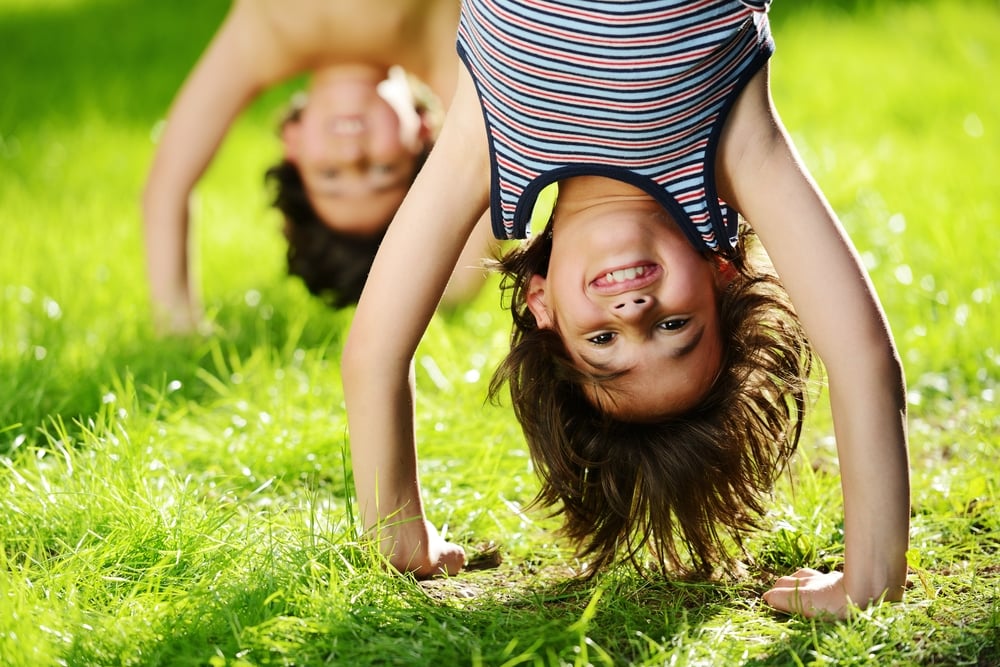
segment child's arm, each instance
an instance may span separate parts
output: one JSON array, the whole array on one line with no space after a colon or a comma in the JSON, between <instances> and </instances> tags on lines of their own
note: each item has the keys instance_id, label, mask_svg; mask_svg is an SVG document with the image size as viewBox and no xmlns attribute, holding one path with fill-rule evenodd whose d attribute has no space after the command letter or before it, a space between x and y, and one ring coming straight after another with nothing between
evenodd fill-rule
<instances>
[{"instance_id":1,"label":"child's arm","mask_svg":"<svg viewBox=\"0 0 1000 667\"><path fill-rule=\"evenodd\" d=\"M397 569L425 576L462 569L465 555L459 546L443 541L424 518L418 479L414 425L415 402L412 369L413 354L432 316L459 255L488 201L489 164L481 112L471 79L461 67L458 87L439 139L397 213L381 245L360 300L343 353L342 372L350 433L354 479L364 528L379 540L380 549Z\"/></svg>"},{"instance_id":2,"label":"child's arm","mask_svg":"<svg viewBox=\"0 0 1000 667\"><path fill-rule=\"evenodd\" d=\"M909 516L909 485L905 388L902 367L882 308L854 247L796 153L771 104L765 71L757 76L735 106L725 132L720 173L720 190L746 217L757 232L789 294L816 352L826 367L841 470L845 517L845 562L843 575L803 570L779 580L764 598L777 609L812 615L831 613L843 617L851 603L864 607L880 599L900 600L905 582Z\"/></svg>"},{"instance_id":3,"label":"child's arm","mask_svg":"<svg viewBox=\"0 0 1000 667\"><path fill-rule=\"evenodd\" d=\"M195 185L213 157L235 117L262 89L287 73L282 69L278 52L252 2L237 2L181 88L172 106L146 183L142 202L148 274L155 320L160 331L189 332L196 328L202 315L196 289L190 282L189 239L189 197Z\"/></svg>"}]
</instances>

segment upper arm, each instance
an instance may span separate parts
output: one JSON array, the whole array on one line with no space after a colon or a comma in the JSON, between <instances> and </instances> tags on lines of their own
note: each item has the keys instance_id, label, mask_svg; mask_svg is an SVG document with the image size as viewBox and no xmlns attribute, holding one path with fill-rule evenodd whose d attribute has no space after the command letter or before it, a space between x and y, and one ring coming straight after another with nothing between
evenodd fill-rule
<instances>
[{"instance_id":1,"label":"upper arm","mask_svg":"<svg viewBox=\"0 0 1000 667\"><path fill-rule=\"evenodd\" d=\"M723 135L718 166L720 193L744 216L757 233L793 303L812 342L831 375L837 371L832 365L868 352L886 359L895 354L891 336L875 291L849 237L796 152L770 101L766 68L753 79L733 109Z\"/></svg>"}]
</instances>

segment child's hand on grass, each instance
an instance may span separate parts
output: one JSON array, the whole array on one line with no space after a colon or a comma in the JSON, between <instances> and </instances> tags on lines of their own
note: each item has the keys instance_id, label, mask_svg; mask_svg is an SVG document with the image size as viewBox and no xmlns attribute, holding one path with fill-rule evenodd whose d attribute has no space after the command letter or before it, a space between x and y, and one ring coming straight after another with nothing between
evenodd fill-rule
<instances>
[{"instance_id":1,"label":"child's hand on grass","mask_svg":"<svg viewBox=\"0 0 1000 667\"><path fill-rule=\"evenodd\" d=\"M427 578L440 575L454 575L462 570L466 562L466 556L463 548L442 538L432 523L426 520L417 520L400 525L390 562L400 572L412 573L416 578Z\"/></svg>"},{"instance_id":2,"label":"child's hand on grass","mask_svg":"<svg viewBox=\"0 0 1000 667\"><path fill-rule=\"evenodd\" d=\"M172 308L154 308L154 331L158 337L209 336L218 333L212 323L198 310L192 307L176 307Z\"/></svg>"},{"instance_id":3,"label":"child's hand on grass","mask_svg":"<svg viewBox=\"0 0 1000 667\"><path fill-rule=\"evenodd\" d=\"M824 573L808 568L802 568L791 575L779 578L771 589L763 594L764 601L777 610L791 614L798 614L806 617L835 618L844 619L848 610L848 599L841 572Z\"/></svg>"}]
</instances>

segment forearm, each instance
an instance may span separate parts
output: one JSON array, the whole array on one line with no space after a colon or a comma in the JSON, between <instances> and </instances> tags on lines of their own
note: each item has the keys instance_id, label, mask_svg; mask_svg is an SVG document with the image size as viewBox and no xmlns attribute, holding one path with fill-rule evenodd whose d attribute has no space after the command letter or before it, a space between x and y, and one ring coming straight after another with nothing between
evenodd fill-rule
<instances>
[{"instance_id":1,"label":"forearm","mask_svg":"<svg viewBox=\"0 0 1000 667\"><path fill-rule=\"evenodd\" d=\"M890 351L875 344L868 355L861 350L850 360L840 362L829 371L830 394L839 454L845 513L845 557L844 580L847 595L853 603L863 607L885 595L886 600L902 599L907 569L905 553L908 547L910 500L905 395L902 371L897 358Z\"/></svg>"},{"instance_id":2,"label":"forearm","mask_svg":"<svg viewBox=\"0 0 1000 667\"><path fill-rule=\"evenodd\" d=\"M793 275L806 278L788 281L788 288L814 348L828 373L829 390L841 475L845 514L845 592L854 603L863 607L885 594L889 600L900 599L905 581L909 520L909 474L907 445L905 381L902 367L885 314L875 290L847 236L831 216L831 223L814 231L813 238L817 252L804 252L795 260L782 262L782 268L792 267ZM812 269L793 265L795 261L810 263Z\"/></svg>"},{"instance_id":3,"label":"forearm","mask_svg":"<svg viewBox=\"0 0 1000 667\"><path fill-rule=\"evenodd\" d=\"M907 445L905 384L902 367L885 317L876 294L848 240L831 223L826 239L818 229L814 241L820 252L803 252L791 262L780 262L779 272L785 269L783 276L809 276L804 280L788 280L787 286L811 341L828 374L829 390L840 467L845 511L845 593L853 603L863 607L885 595L888 600L899 600L905 583L909 520L909 477ZM812 268L795 266L796 262L810 263Z\"/></svg>"},{"instance_id":4,"label":"forearm","mask_svg":"<svg viewBox=\"0 0 1000 667\"><path fill-rule=\"evenodd\" d=\"M347 409L353 476L361 522L367 536L376 540L380 551L397 570L430 577L440 571L457 572L465 562L460 548L444 544L424 517L419 481L415 433L415 384L412 369L413 345L384 321L380 314L400 312L401 306L395 303L384 310L375 298L369 300L367 307L359 307L344 349L341 372ZM450 556L442 556L442 550L450 550Z\"/></svg>"},{"instance_id":5,"label":"forearm","mask_svg":"<svg viewBox=\"0 0 1000 667\"><path fill-rule=\"evenodd\" d=\"M415 414L416 393L413 372L413 354L434 310L461 247L460 234L449 238L452 248L438 235L418 230L413 237L406 233L407 208L404 203L403 215L391 224L368 279L344 347L341 370L349 426L353 472L361 519L365 530L379 539L380 549L400 570L420 570L420 565L413 566L414 553L427 546L416 453ZM406 267L406 289L400 286L400 267ZM411 252L425 261L413 263Z\"/></svg>"},{"instance_id":6,"label":"forearm","mask_svg":"<svg viewBox=\"0 0 1000 667\"><path fill-rule=\"evenodd\" d=\"M170 332L186 332L195 329L201 317L201 306L195 287L191 279L189 246L189 217L186 197L174 197L164 196L153 187L149 187L143 199L143 225L147 273L154 318L158 329Z\"/></svg>"},{"instance_id":7,"label":"forearm","mask_svg":"<svg viewBox=\"0 0 1000 667\"><path fill-rule=\"evenodd\" d=\"M359 511L365 530L372 530L382 525L393 524L415 517L422 517L414 439L414 390L412 374L400 369L396 372L386 368L373 368L358 355L352 362L345 361L342 372L351 441L351 456Z\"/></svg>"},{"instance_id":8,"label":"forearm","mask_svg":"<svg viewBox=\"0 0 1000 667\"><path fill-rule=\"evenodd\" d=\"M142 205L151 296L156 317L162 329L186 331L196 327L202 314L191 272L189 216L189 199L196 184L213 158L235 117L272 79L264 78L263 54L271 54L273 40L253 11L254 3L238 3L232 10L180 89L171 107L146 181ZM269 71L278 65L266 64Z\"/></svg>"}]
</instances>

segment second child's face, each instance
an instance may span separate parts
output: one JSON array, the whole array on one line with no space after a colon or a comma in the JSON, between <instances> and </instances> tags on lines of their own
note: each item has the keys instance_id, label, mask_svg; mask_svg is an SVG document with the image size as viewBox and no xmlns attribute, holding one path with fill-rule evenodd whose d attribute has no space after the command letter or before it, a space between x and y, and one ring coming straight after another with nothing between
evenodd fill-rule
<instances>
[{"instance_id":1,"label":"second child's face","mask_svg":"<svg viewBox=\"0 0 1000 667\"><path fill-rule=\"evenodd\" d=\"M666 417L691 408L704 396L719 372L722 354L717 303L720 275L717 265L697 252L676 225L650 197L642 197L585 206L566 212L557 207L553 227L552 250L547 277L534 276L527 301L540 326L554 328L560 335L571 358L581 370L606 379L588 388L588 396L599 408L622 419L644 421Z\"/></svg>"},{"instance_id":2,"label":"second child's face","mask_svg":"<svg viewBox=\"0 0 1000 667\"><path fill-rule=\"evenodd\" d=\"M287 155L298 167L308 197L320 218L331 228L344 233L366 236L381 233L405 196L413 177L417 157L423 148L422 123L413 108L412 97L395 89L400 83L388 81L378 85L369 80L343 77L311 90L294 132L294 149Z\"/></svg>"}]
</instances>

